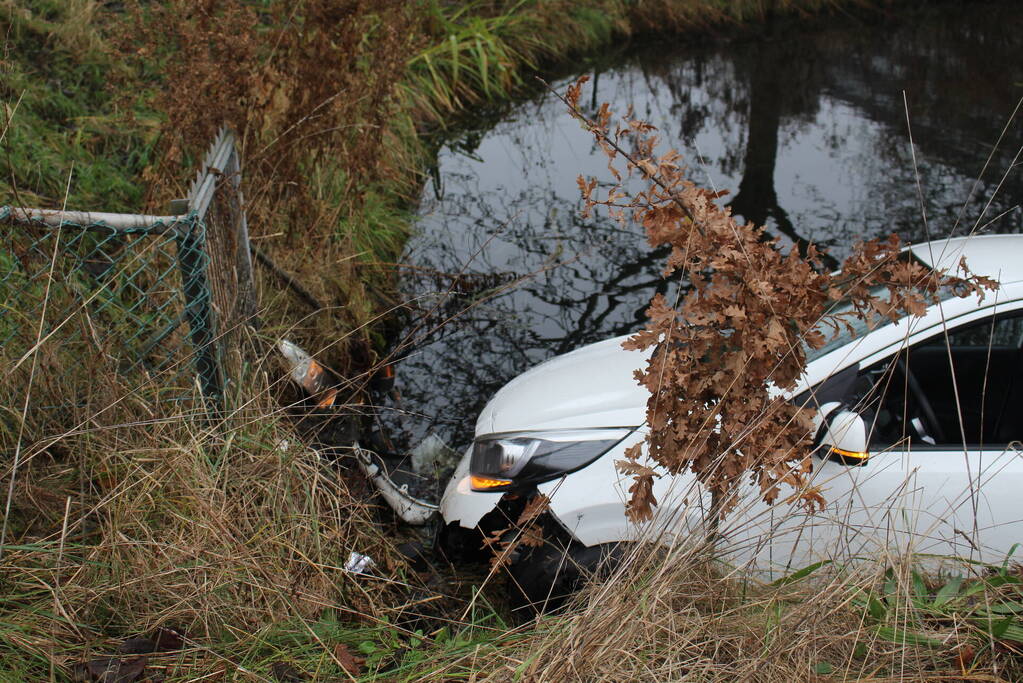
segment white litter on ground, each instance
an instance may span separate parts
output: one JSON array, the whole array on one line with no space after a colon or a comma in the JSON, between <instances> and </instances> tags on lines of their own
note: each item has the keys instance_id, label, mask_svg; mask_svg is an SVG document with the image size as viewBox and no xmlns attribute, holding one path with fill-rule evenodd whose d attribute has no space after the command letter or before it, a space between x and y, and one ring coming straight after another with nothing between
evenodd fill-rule
<instances>
[{"instance_id":1,"label":"white litter on ground","mask_svg":"<svg viewBox=\"0 0 1023 683\"><path fill-rule=\"evenodd\" d=\"M370 556L351 551L348 560L344 566L344 570L358 574L363 574L368 572L368 570L375 566L374 560Z\"/></svg>"}]
</instances>

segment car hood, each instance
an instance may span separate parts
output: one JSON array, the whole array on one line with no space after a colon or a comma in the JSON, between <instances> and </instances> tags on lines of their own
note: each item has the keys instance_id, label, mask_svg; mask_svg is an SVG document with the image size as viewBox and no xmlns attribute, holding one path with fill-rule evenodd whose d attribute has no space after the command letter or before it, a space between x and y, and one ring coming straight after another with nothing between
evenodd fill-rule
<instances>
[{"instance_id":1,"label":"car hood","mask_svg":"<svg viewBox=\"0 0 1023 683\"><path fill-rule=\"evenodd\" d=\"M532 430L613 427L637 427L644 422L648 391L634 380L634 372L644 367L651 352L627 351L620 346L627 336L622 336L582 347L567 354L555 357L521 374L498 391L480 414L476 427L476 435Z\"/></svg>"},{"instance_id":2,"label":"car hood","mask_svg":"<svg viewBox=\"0 0 1023 683\"><path fill-rule=\"evenodd\" d=\"M648 393L634 378L634 372L644 367L651 352L627 351L621 347L626 335L586 346L547 361L518 376L497 392L479 415L475 435L547 429L579 429L609 427L637 427L643 424ZM908 329L925 331L948 315L958 315L962 307L977 306L958 298L930 308L925 319L904 320L878 329L811 362L792 393L796 394L890 345L903 343ZM998 272L1003 283L1023 279L1023 267L1007 265L1003 254L1018 251L1023 235L995 235L952 239L911 246L916 257L940 267L955 268L963 255L974 272Z\"/></svg>"}]
</instances>

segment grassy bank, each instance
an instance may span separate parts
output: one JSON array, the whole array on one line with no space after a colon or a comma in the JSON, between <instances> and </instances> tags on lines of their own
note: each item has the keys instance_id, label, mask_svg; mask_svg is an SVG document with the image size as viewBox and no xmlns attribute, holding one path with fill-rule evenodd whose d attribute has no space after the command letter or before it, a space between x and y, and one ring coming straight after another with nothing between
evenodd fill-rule
<instances>
[{"instance_id":1,"label":"grassy bank","mask_svg":"<svg viewBox=\"0 0 1023 683\"><path fill-rule=\"evenodd\" d=\"M439 592L398 557L361 482L295 443L287 415L278 407L280 366L258 358L248 372L246 410L228 431L213 431L158 396L159 384L125 387L107 361L97 357L35 379L5 375L0 386L3 452L23 454L16 478L5 468L0 484L12 487L8 539L0 565L0 680L69 680L76 662L117 652L128 638L170 626L186 634L185 647L151 659L150 669L172 680L286 680L286 666L319 680L526 679L643 680L660 677L712 679L749 674L739 663L760 657L774 663L754 672L762 680L781 680L853 661L858 640L843 641L834 633L861 633L867 617L852 597L884 580L872 576L831 586L829 593L754 591L737 582L692 573L690 562L661 563L658 578L633 582L636 591L593 592L581 612L513 628L482 598L470 604ZM250 226L255 242L327 306L316 312L282 294L262 270L267 339L282 327L342 373L355 373L375 363L382 319L393 304L392 275L438 135L461 115L530 87L533 73L610 43L650 32L722 33L775 16L831 10L834 0L501 0L489 2L366 0L283 3L235 1L103 4L89 0L33 0L0 4L5 43L3 74L2 203L161 213L165 202L180 195L215 128L227 121L242 137ZM887 676L909 658L918 672L948 671L948 658L904 644L869 651L846 670ZM94 387L87 403L54 411L21 411L27 385L35 405L66 407L62 373L86 376ZM828 641L778 639L814 605L812 596L826 596L828 608L814 623ZM369 552L378 564L372 577L343 569L350 551ZM696 659L679 656L683 642Z\"/></svg>"}]
</instances>

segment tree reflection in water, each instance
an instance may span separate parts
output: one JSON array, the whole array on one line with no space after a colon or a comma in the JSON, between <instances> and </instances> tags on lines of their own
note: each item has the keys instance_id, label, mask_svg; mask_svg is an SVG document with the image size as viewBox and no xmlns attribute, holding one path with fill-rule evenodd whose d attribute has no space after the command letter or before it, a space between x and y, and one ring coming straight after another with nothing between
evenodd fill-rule
<instances>
[{"instance_id":1,"label":"tree reflection in water","mask_svg":"<svg viewBox=\"0 0 1023 683\"><path fill-rule=\"evenodd\" d=\"M821 25L808 29L774 27L742 42L685 49L662 44L633 52L595 77L593 104L634 105L637 114L660 127L666 143L686 154L696 182L732 192L723 200L748 221L764 224L787 245L815 242L829 248L837 264L852 241L896 232L912 242L947 234L966 234L979 223L989 232L1019 231L1022 180L1018 170L1009 174L997 195L993 192L1023 142L1023 127L1013 125L974 191L975 181L1023 90L1017 3L997 2L961 8L952 6L902 14L896 23ZM672 294L678 287L660 278L665 254L649 250L638 228L598 218L580 219L577 174L607 177L606 164L587 135L550 97L538 96L510 107L495 124L465 134L440 150L437 182L425 188L416 235L408 244L402 287L410 301L400 342L407 349L397 367L396 395L380 398L380 425L401 452L432 431L458 449L471 441L475 417L491 395L512 377L542 360L598 340L633 331L642 323L644 307L655 292ZM902 91L906 92L919 168L913 168ZM924 223L916 186L916 172L923 187ZM426 333L461 311L453 322Z\"/></svg>"}]
</instances>

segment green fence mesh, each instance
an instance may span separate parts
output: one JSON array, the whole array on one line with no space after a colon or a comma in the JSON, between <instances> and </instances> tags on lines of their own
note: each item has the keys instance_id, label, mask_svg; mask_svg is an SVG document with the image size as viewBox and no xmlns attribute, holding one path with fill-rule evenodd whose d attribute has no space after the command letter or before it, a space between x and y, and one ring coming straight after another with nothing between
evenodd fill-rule
<instances>
[{"instance_id":1,"label":"green fence mesh","mask_svg":"<svg viewBox=\"0 0 1023 683\"><path fill-rule=\"evenodd\" d=\"M180 216L156 216L0 207L0 356L9 377L29 361L44 363L47 373L62 373L79 380L69 391L77 396L87 392L91 373L71 369L86 363L93 372L112 370L129 381L157 388L160 396L184 398L201 395L206 409L223 410L226 381L222 356L238 357L237 331L255 319L256 303L252 280L250 249L241 186L241 162L234 133L224 126L212 142L184 203L188 212Z\"/></svg>"},{"instance_id":2,"label":"green fence mesh","mask_svg":"<svg viewBox=\"0 0 1023 683\"><path fill-rule=\"evenodd\" d=\"M10 207L0 207L0 353L8 372L45 347L67 365L99 355L108 360L127 378L156 378L172 394L182 398L193 395L197 384L207 398L220 399L220 388L211 297L207 277L208 257L204 249L206 228L194 212L174 220L158 221L142 227L116 228L101 222L78 224L65 222L56 227L40 221L15 221Z\"/></svg>"}]
</instances>

